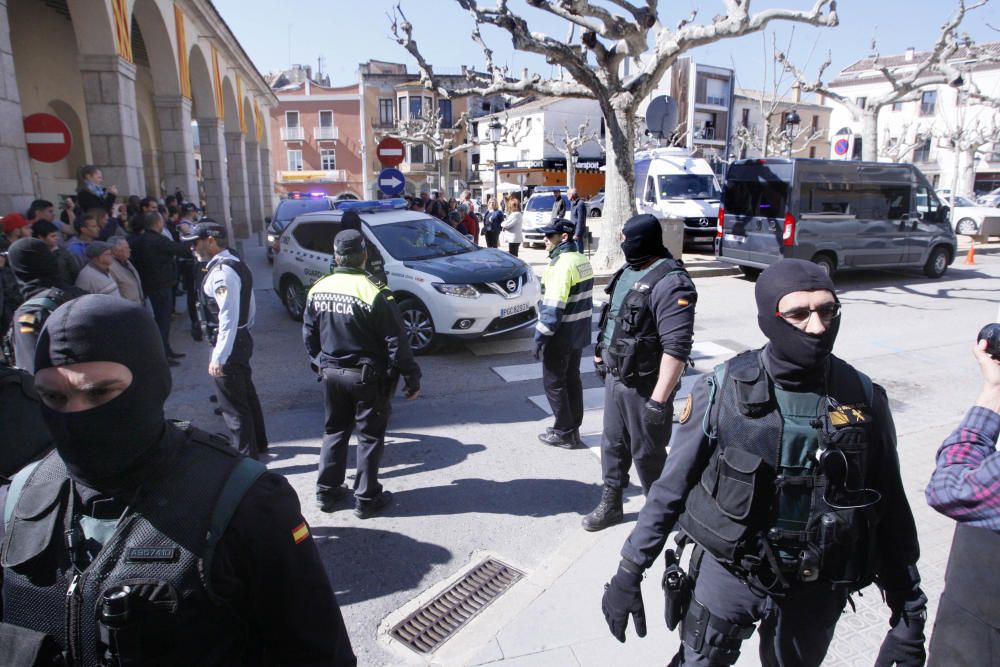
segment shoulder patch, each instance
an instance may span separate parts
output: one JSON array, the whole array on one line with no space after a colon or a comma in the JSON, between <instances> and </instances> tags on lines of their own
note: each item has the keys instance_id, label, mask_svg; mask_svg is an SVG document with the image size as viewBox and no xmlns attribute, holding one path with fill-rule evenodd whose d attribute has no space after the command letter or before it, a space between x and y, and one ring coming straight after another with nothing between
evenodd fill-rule
<instances>
[{"instance_id":1,"label":"shoulder patch","mask_svg":"<svg viewBox=\"0 0 1000 667\"><path fill-rule=\"evenodd\" d=\"M303 521L293 529L292 536L294 544L298 544L304 541L309 535L308 525Z\"/></svg>"},{"instance_id":2,"label":"shoulder patch","mask_svg":"<svg viewBox=\"0 0 1000 667\"><path fill-rule=\"evenodd\" d=\"M215 288L215 292L216 296L222 297L224 298L228 292L228 288L224 285L220 285Z\"/></svg>"},{"instance_id":3,"label":"shoulder patch","mask_svg":"<svg viewBox=\"0 0 1000 667\"><path fill-rule=\"evenodd\" d=\"M693 397L690 393L686 400L679 416L679 423L682 424L686 423L690 419L693 409Z\"/></svg>"},{"instance_id":4,"label":"shoulder patch","mask_svg":"<svg viewBox=\"0 0 1000 667\"><path fill-rule=\"evenodd\" d=\"M25 334L34 333L37 328L37 316L33 313L23 313L17 317L19 333Z\"/></svg>"},{"instance_id":5,"label":"shoulder patch","mask_svg":"<svg viewBox=\"0 0 1000 667\"><path fill-rule=\"evenodd\" d=\"M679 298L676 303L680 306L685 307L689 305L689 300L685 298Z\"/></svg>"}]
</instances>

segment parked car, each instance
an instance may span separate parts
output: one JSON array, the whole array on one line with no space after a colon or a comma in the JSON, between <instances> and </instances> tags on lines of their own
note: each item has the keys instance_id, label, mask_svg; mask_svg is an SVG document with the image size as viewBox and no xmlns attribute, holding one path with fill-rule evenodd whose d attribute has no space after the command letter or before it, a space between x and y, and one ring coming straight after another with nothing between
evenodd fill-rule
<instances>
[{"instance_id":1,"label":"parked car","mask_svg":"<svg viewBox=\"0 0 1000 667\"><path fill-rule=\"evenodd\" d=\"M813 159L766 158L735 161L730 167L718 219L716 254L719 260L738 265L751 277L784 256L811 260L831 273L840 269L922 267L925 274L935 279L943 275L957 254L956 238L948 218L949 208L941 202L923 174L914 165Z\"/></svg>"},{"instance_id":2,"label":"parked car","mask_svg":"<svg viewBox=\"0 0 1000 667\"><path fill-rule=\"evenodd\" d=\"M312 193L291 193L279 201L275 209L273 216L265 218L267 238L267 261L273 264L276 250L281 234L291 221L297 216L304 213L333 209L333 199L321 191Z\"/></svg>"},{"instance_id":3,"label":"parked car","mask_svg":"<svg viewBox=\"0 0 1000 667\"><path fill-rule=\"evenodd\" d=\"M1000 209L993 207L979 205L967 198L960 196L955 196L955 207L951 212L951 221L956 234L974 236L980 234L983 229L1000 229ZM989 225L983 226L989 220Z\"/></svg>"},{"instance_id":4,"label":"parked car","mask_svg":"<svg viewBox=\"0 0 1000 667\"><path fill-rule=\"evenodd\" d=\"M334 237L341 229L341 220L345 210L352 209L357 212L363 224L362 230L368 245L369 262L366 270L386 281L396 300L411 347L418 353L430 352L444 337L475 338L496 335L531 326L536 322L540 287L529 266L519 259L499 250L479 247L447 225L423 212L407 211L405 199L339 202L336 209L300 214L282 232L272 274L273 285L292 319L301 320L304 311L308 287L332 271L332 246Z\"/></svg>"},{"instance_id":5,"label":"parked car","mask_svg":"<svg viewBox=\"0 0 1000 667\"><path fill-rule=\"evenodd\" d=\"M552 210L555 200L554 192L559 191L566 208L568 216L571 205L565 193L566 187L542 186L536 188L528 199L524 206L522 218L523 245L530 247L534 245L544 247L544 237L540 230L550 223Z\"/></svg>"},{"instance_id":6,"label":"parked car","mask_svg":"<svg viewBox=\"0 0 1000 667\"><path fill-rule=\"evenodd\" d=\"M977 204L981 206L994 207L1000 207L1000 188L997 188L977 198Z\"/></svg>"},{"instance_id":7,"label":"parked car","mask_svg":"<svg viewBox=\"0 0 1000 667\"><path fill-rule=\"evenodd\" d=\"M636 208L641 213L650 213L660 219L671 218L683 218L685 240L710 239L715 236L715 224L719 210L721 190L715 174L707 161L702 158L691 157L686 149L676 148L661 148L637 153L635 159L635 190Z\"/></svg>"},{"instance_id":8,"label":"parked car","mask_svg":"<svg viewBox=\"0 0 1000 667\"><path fill-rule=\"evenodd\" d=\"M587 201L588 217L600 217L603 212L605 194L603 190Z\"/></svg>"}]
</instances>

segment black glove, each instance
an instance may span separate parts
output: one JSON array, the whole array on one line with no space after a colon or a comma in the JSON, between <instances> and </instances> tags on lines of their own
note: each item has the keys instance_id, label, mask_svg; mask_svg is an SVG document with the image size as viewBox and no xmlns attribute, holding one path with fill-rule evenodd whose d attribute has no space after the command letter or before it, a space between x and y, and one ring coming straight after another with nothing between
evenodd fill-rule
<instances>
[{"instance_id":1,"label":"black glove","mask_svg":"<svg viewBox=\"0 0 1000 667\"><path fill-rule=\"evenodd\" d=\"M418 386L416 387L404 386L403 393L404 397L408 399L420 391L420 387Z\"/></svg>"},{"instance_id":2,"label":"black glove","mask_svg":"<svg viewBox=\"0 0 1000 667\"><path fill-rule=\"evenodd\" d=\"M667 416L667 404L658 402L650 398L645 402L643 412L642 421L648 425L657 427L661 426L666 422Z\"/></svg>"},{"instance_id":3,"label":"black glove","mask_svg":"<svg viewBox=\"0 0 1000 667\"><path fill-rule=\"evenodd\" d=\"M890 622L891 627L882 644L873 667L891 667L896 664L902 667L923 667L926 660L924 629L927 615L926 610L927 598L918 587L915 592L910 594L911 599L903 602L891 593L887 593L887 601L892 611Z\"/></svg>"},{"instance_id":4,"label":"black glove","mask_svg":"<svg viewBox=\"0 0 1000 667\"><path fill-rule=\"evenodd\" d=\"M605 587L602 603L602 610L611 632L619 642L625 643L625 631L628 625L629 614L633 617L636 631L639 637L646 637L646 621L641 589L642 573L638 566L623 558L616 574Z\"/></svg>"},{"instance_id":5,"label":"black glove","mask_svg":"<svg viewBox=\"0 0 1000 667\"><path fill-rule=\"evenodd\" d=\"M606 378L608 370L606 364L602 361L595 361L594 364L595 370L597 375L603 382Z\"/></svg>"},{"instance_id":6,"label":"black glove","mask_svg":"<svg viewBox=\"0 0 1000 667\"><path fill-rule=\"evenodd\" d=\"M544 353L545 343L539 341L535 341L534 346L533 356L536 361L541 360Z\"/></svg>"},{"instance_id":7,"label":"black glove","mask_svg":"<svg viewBox=\"0 0 1000 667\"><path fill-rule=\"evenodd\" d=\"M316 381L320 383L323 379L323 373L321 368L314 362L310 362L310 368L316 375Z\"/></svg>"}]
</instances>

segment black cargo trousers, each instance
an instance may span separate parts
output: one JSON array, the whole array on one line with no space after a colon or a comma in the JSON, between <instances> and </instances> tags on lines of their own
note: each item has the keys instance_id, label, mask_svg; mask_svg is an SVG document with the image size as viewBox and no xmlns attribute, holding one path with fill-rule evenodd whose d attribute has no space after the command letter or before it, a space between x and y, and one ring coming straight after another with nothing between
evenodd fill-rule
<instances>
[{"instance_id":1,"label":"black cargo trousers","mask_svg":"<svg viewBox=\"0 0 1000 667\"><path fill-rule=\"evenodd\" d=\"M232 435L232 444L242 454L254 458L268 450L268 443L261 403L253 381L250 361L253 350L253 341L249 332L244 329L238 329L230 356L223 366L223 376L211 378L215 381L217 399L225 422Z\"/></svg>"},{"instance_id":2,"label":"black cargo trousers","mask_svg":"<svg viewBox=\"0 0 1000 667\"><path fill-rule=\"evenodd\" d=\"M673 395L668 399L663 424L654 426L644 420L645 404L652 394L653 386L631 388L624 385L609 372L605 379L603 430L601 442L601 459L604 484L614 489L626 489L629 483L629 470L634 462L643 492L646 496L652 484L660 477L667 458L667 446L672 432Z\"/></svg>"},{"instance_id":3,"label":"black cargo trousers","mask_svg":"<svg viewBox=\"0 0 1000 667\"><path fill-rule=\"evenodd\" d=\"M377 373L363 381L361 369L328 367L321 370L325 402L325 425L318 468L317 493L319 497L341 486L345 482L349 441L356 425L359 429L354 493L358 499L371 500L377 497L382 489L377 477L384 446L385 434L391 412L391 398L396 385L384 375Z\"/></svg>"}]
</instances>

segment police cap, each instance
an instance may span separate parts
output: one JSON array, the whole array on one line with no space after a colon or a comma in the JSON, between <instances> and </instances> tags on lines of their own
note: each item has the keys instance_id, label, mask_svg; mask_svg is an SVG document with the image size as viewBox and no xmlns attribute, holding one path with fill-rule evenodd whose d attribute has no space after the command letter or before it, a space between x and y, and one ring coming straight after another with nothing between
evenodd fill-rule
<instances>
[{"instance_id":1,"label":"police cap","mask_svg":"<svg viewBox=\"0 0 1000 667\"><path fill-rule=\"evenodd\" d=\"M360 253L366 250L365 240L360 231L353 229L346 229L338 233L334 240L334 252L338 255L350 255Z\"/></svg>"},{"instance_id":2,"label":"police cap","mask_svg":"<svg viewBox=\"0 0 1000 667\"><path fill-rule=\"evenodd\" d=\"M204 219L193 226L189 234L181 235L181 240L187 242L210 238L210 237L225 240L227 237L225 226L210 219Z\"/></svg>"},{"instance_id":3,"label":"police cap","mask_svg":"<svg viewBox=\"0 0 1000 667\"><path fill-rule=\"evenodd\" d=\"M199 212L199 209L197 205L191 202L187 202L182 204L180 208L180 212L181 216L191 214L189 213Z\"/></svg>"},{"instance_id":4,"label":"police cap","mask_svg":"<svg viewBox=\"0 0 1000 667\"><path fill-rule=\"evenodd\" d=\"M575 225L570 221L564 218L557 218L539 231L545 236L567 233L571 235L575 233Z\"/></svg>"}]
</instances>

